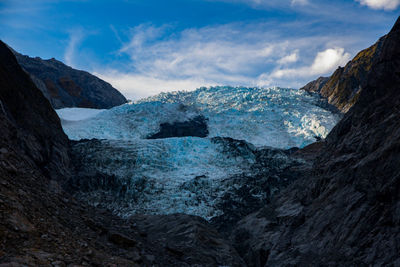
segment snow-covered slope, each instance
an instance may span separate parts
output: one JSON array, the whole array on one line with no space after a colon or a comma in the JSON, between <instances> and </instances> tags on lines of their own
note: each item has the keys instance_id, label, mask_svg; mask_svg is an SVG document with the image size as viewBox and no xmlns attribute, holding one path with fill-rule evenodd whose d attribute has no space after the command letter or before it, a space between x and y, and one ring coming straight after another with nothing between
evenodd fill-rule
<instances>
[{"instance_id":1,"label":"snow-covered slope","mask_svg":"<svg viewBox=\"0 0 400 267\"><path fill-rule=\"evenodd\" d=\"M69 120L62 120L64 130L71 139L106 139L99 141L90 141L78 142L73 148L77 157L75 163L85 181L74 181L78 184L87 183L87 191L76 194L94 205L103 205L124 216L136 213L166 214L179 212L201 216L208 219L223 215L228 206L239 201L244 210L264 201L286 181L276 174L291 164L292 160L285 151L266 148L271 147L286 149L296 146L304 146L315 141L315 136L325 137L338 120L338 116L318 106L319 99L305 92L291 89L273 88L268 89L256 88L212 87L214 88L201 88L192 92L182 92L164 93L132 103L106 110L86 119L80 120L74 119L78 110L58 110L59 117ZM186 122L200 115L204 116L207 120L209 135L205 138L187 136L159 139L146 139L151 135L158 132L162 123ZM249 181L259 184L248 188ZM246 206L248 201L253 201L251 205ZM87 110L82 111L87 116Z\"/></svg>"},{"instance_id":2,"label":"snow-covered slope","mask_svg":"<svg viewBox=\"0 0 400 267\"><path fill-rule=\"evenodd\" d=\"M69 121L76 121L85 120L95 116L105 110L105 109L82 108L81 108L62 108L64 109L60 109L56 110L58 116L64 120Z\"/></svg>"},{"instance_id":3,"label":"snow-covered slope","mask_svg":"<svg viewBox=\"0 0 400 267\"><path fill-rule=\"evenodd\" d=\"M129 104L124 105L105 111L94 117L83 121L68 122L63 125L65 131L70 138L75 140L93 138L119 140L132 140L143 139L158 131L161 123L183 121L190 119L201 114L208 118L209 137L229 137L249 142L257 146L270 146L280 148L301 147L315 141L315 136L324 138L338 121L338 116L318 106L319 99L305 92L292 89L272 88L267 89L259 88L229 87L213 87L211 88L203 88L190 92L180 92L164 93ZM63 118L68 113L59 111L59 115Z\"/></svg>"}]
</instances>

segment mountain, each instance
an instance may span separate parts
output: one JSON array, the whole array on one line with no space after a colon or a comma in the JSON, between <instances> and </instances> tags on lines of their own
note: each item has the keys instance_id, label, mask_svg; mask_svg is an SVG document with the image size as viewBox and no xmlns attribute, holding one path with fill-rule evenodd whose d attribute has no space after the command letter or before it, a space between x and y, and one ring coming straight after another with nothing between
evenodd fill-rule
<instances>
[{"instance_id":1,"label":"mountain","mask_svg":"<svg viewBox=\"0 0 400 267\"><path fill-rule=\"evenodd\" d=\"M143 215L131 217L127 220L118 217L105 210L80 203L63 189L66 182L76 175L71 161L70 143L62 130L59 118L45 97L19 65L14 55L4 43L0 41L0 225L0 266L186 266L190 265L207 266L243 266L244 263L235 250L207 221L198 217L183 214L167 215ZM166 224L169 230L165 231Z\"/></svg>"},{"instance_id":2,"label":"mountain","mask_svg":"<svg viewBox=\"0 0 400 267\"><path fill-rule=\"evenodd\" d=\"M329 127L339 117L320 106L317 96L305 92L279 88L270 89L221 87L203 88L195 91L164 94L92 114L85 113L81 120L63 120L63 126L49 103L4 43L0 42L0 176L0 265L9 266L292 266L400 266L400 87L400 17L382 42L379 54L374 56L356 102L330 132ZM313 135L318 133L321 140L312 143ZM72 137L75 141L68 140L63 129Z\"/></svg>"},{"instance_id":3,"label":"mountain","mask_svg":"<svg viewBox=\"0 0 400 267\"><path fill-rule=\"evenodd\" d=\"M3 42L0 43L1 69L1 77L0 98L1 110L2 136L3 146L9 148L5 150L23 151L21 154L25 154L44 172L51 177L55 178L66 175L69 158L68 153L69 142L61 127L60 121L56 113L51 107L48 101L32 82L30 78L22 71L15 58Z\"/></svg>"},{"instance_id":4,"label":"mountain","mask_svg":"<svg viewBox=\"0 0 400 267\"><path fill-rule=\"evenodd\" d=\"M117 90L108 83L87 72L74 69L53 58L48 60L44 60L38 57L32 58L13 51L19 64L30 74L31 78L35 84L41 91L55 109L70 107L78 107L87 108L106 109L123 104L127 102L126 98Z\"/></svg>"},{"instance_id":5,"label":"mountain","mask_svg":"<svg viewBox=\"0 0 400 267\"><path fill-rule=\"evenodd\" d=\"M372 62L380 55L386 36L383 36L372 46L358 53L351 61L347 63L345 67L339 67L329 78L325 77L321 77L316 80L309 83L300 89L306 91L320 94L330 104L336 107L340 111L344 113L348 111L357 101L361 92L366 85L366 77L371 70Z\"/></svg>"},{"instance_id":6,"label":"mountain","mask_svg":"<svg viewBox=\"0 0 400 267\"><path fill-rule=\"evenodd\" d=\"M370 65L370 69L365 78L364 85L358 100L320 145L320 151L314 163L312 175L299 178L279 195L270 205L238 222L232 238L238 250L250 266L285 266L289 265L322 266L332 265L347 266L396 266L400 264L399 248L400 244L400 108L400 17L390 32L382 41L379 55L374 58Z\"/></svg>"}]
</instances>

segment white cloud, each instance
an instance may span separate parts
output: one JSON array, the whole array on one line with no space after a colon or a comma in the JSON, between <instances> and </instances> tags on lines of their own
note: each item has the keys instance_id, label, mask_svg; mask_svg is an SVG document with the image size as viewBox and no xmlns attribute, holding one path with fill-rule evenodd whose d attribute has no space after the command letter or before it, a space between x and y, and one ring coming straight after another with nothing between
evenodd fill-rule
<instances>
[{"instance_id":1,"label":"white cloud","mask_svg":"<svg viewBox=\"0 0 400 267\"><path fill-rule=\"evenodd\" d=\"M124 73L113 70L103 73L93 73L97 76L104 80L108 81L114 87L119 89L128 99L135 100L162 92L183 90L188 91L204 86L211 86L220 85L217 83L213 83L209 81L194 79L196 78L178 79L159 78L154 76L140 74Z\"/></svg>"},{"instance_id":2,"label":"white cloud","mask_svg":"<svg viewBox=\"0 0 400 267\"><path fill-rule=\"evenodd\" d=\"M232 75L237 75L244 71L253 69L259 64L270 56L273 51L273 45L263 40L253 40L255 43L242 42L230 35L240 35L233 28L224 26L211 28L195 29L186 29L177 36L172 36L163 40L154 41L162 32L165 26L159 28L149 25L141 25L134 28L132 37L130 41L120 49L120 52L126 53L130 56L134 68L143 73L151 73L156 76L177 77L202 77L207 76L209 78L225 76L226 80L237 80ZM249 34L247 38L253 38Z\"/></svg>"},{"instance_id":3,"label":"white cloud","mask_svg":"<svg viewBox=\"0 0 400 267\"><path fill-rule=\"evenodd\" d=\"M345 52L343 48L331 48L325 50L321 52L318 52L312 64L313 65L296 68L276 69L270 76L270 78L276 78L280 79L288 77L309 77L313 76L318 75L328 74L335 70L338 66L342 66L346 64L350 59L350 54Z\"/></svg>"},{"instance_id":4,"label":"white cloud","mask_svg":"<svg viewBox=\"0 0 400 267\"><path fill-rule=\"evenodd\" d=\"M291 0L291 5L308 5L309 3L309 1L307 0Z\"/></svg>"},{"instance_id":5,"label":"white cloud","mask_svg":"<svg viewBox=\"0 0 400 267\"><path fill-rule=\"evenodd\" d=\"M75 66L74 61L77 47L83 39L84 37L83 31L80 29L77 29L70 31L69 41L64 53L64 60L67 65L71 66Z\"/></svg>"},{"instance_id":6,"label":"white cloud","mask_svg":"<svg viewBox=\"0 0 400 267\"><path fill-rule=\"evenodd\" d=\"M337 36L320 36L316 35L306 37L280 36L289 28L295 31L297 27L301 28L305 25L294 24L245 24L234 23L230 24L195 29L191 28L178 32L171 26L166 25L159 27L148 24L143 24L132 28L127 42L123 43L119 51L120 55L129 58L129 63L120 68L103 66L95 68L94 73L109 82L131 100L156 94L163 91L180 90L192 90L202 86L216 85L249 86L269 86L298 87L309 81L314 75L327 74L338 66L346 63L351 56L341 48L325 49L329 47L346 47L350 43L349 39L340 40ZM121 36L122 41L127 38Z\"/></svg>"},{"instance_id":7,"label":"white cloud","mask_svg":"<svg viewBox=\"0 0 400 267\"><path fill-rule=\"evenodd\" d=\"M266 69L267 65L274 62L273 57L282 56L285 52L286 48L284 44L278 44L270 42L267 37L255 32L246 34L238 29L233 25L225 25L214 27L207 27L199 29L187 29L177 34L168 35L168 26L157 27L147 24L143 24L132 29L129 41L122 46L119 52L129 56L131 63L124 71L96 68L95 73L120 90L129 98L138 99L136 98L152 95L162 91L181 90L192 90L202 86L222 84L237 85L250 85L253 79L252 74L262 69Z\"/></svg>"},{"instance_id":8,"label":"white cloud","mask_svg":"<svg viewBox=\"0 0 400 267\"><path fill-rule=\"evenodd\" d=\"M251 7L258 9L271 8L289 8L295 6L303 6L308 5L310 4L309 0L205 0L208 1L222 2L233 3L242 3L250 6Z\"/></svg>"},{"instance_id":9,"label":"white cloud","mask_svg":"<svg viewBox=\"0 0 400 267\"><path fill-rule=\"evenodd\" d=\"M393 10L394 10L398 8L400 4L400 0L355 0L361 3L363 5L365 5L373 9Z\"/></svg>"},{"instance_id":10,"label":"white cloud","mask_svg":"<svg viewBox=\"0 0 400 267\"><path fill-rule=\"evenodd\" d=\"M283 65L291 63L297 62L299 58L299 55L298 57L299 50L295 50L294 52L290 54L283 57L277 61L277 63Z\"/></svg>"}]
</instances>

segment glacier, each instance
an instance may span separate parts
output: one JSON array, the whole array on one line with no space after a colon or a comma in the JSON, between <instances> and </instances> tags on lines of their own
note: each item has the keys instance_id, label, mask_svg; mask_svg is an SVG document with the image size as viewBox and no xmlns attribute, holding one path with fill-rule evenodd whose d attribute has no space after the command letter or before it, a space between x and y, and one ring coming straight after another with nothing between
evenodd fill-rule
<instances>
[{"instance_id":1,"label":"glacier","mask_svg":"<svg viewBox=\"0 0 400 267\"><path fill-rule=\"evenodd\" d=\"M70 139L76 140L93 138L115 140L133 140L144 139L149 135L158 131L160 124L165 122L184 121L201 114L208 118L209 137L229 137L240 140L244 140L256 146L269 146L279 148L302 147L315 141L315 137L324 138L338 121L341 116L317 105L320 97L295 89L230 87L220 87L202 88L189 92L177 92L163 93L131 103L119 106L102 112L93 117L86 120L74 121L69 120L63 124L64 130ZM67 113L62 109L57 111L62 120Z\"/></svg>"},{"instance_id":2,"label":"glacier","mask_svg":"<svg viewBox=\"0 0 400 267\"><path fill-rule=\"evenodd\" d=\"M275 175L290 162L294 164L296 160L290 159L286 150L295 147L303 147L327 135L340 118L339 114L333 113L321 105L319 97L295 89L277 88L256 88L220 86L198 89L190 92L184 91L164 93L119 106L108 110L91 111L78 109L56 110L62 121L63 129L71 140L86 140L75 143L74 150L79 156L75 162L86 178L91 180L91 188L85 191L78 191L76 195L94 205L101 205L111 209L120 216L128 216L135 213L166 214L178 212L200 216L209 220L224 214L227 201L239 201L244 190L256 190L247 188L246 184L258 177L259 188L245 198L256 198L262 201L269 197L284 181ZM207 119L209 133L207 138L189 136L158 139L146 139L151 135L159 131L161 123L185 122L200 115ZM113 188L104 186L104 180L99 187L99 177L106 179L116 179L116 184ZM277 162L276 166L266 166L265 160ZM97 139L92 142L85 139ZM79 184L83 181L74 181Z\"/></svg>"}]
</instances>

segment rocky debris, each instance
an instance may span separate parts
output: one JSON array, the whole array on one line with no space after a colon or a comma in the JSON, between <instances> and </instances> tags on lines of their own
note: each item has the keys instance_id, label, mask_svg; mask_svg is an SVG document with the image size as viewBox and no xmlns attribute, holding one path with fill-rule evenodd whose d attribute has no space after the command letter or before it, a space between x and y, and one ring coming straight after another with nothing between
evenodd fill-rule
<instances>
[{"instance_id":1,"label":"rocky debris","mask_svg":"<svg viewBox=\"0 0 400 267\"><path fill-rule=\"evenodd\" d=\"M84 71L74 69L53 58L48 60L44 60L38 57L32 58L13 51L19 64L28 72L32 80L50 102L53 107L57 109L68 107L74 107L106 109L123 104L127 102L126 98L117 90L108 83L89 73Z\"/></svg>"},{"instance_id":2,"label":"rocky debris","mask_svg":"<svg viewBox=\"0 0 400 267\"><path fill-rule=\"evenodd\" d=\"M215 230L202 218L195 216L180 214L173 214L169 215L135 215L132 219L139 232L146 232L147 241L154 245L159 254L155 256L166 265L173 266L244 266L244 263L232 245L221 237L219 233Z\"/></svg>"},{"instance_id":3,"label":"rocky debris","mask_svg":"<svg viewBox=\"0 0 400 267\"><path fill-rule=\"evenodd\" d=\"M378 58L382 50L382 47L386 37L385 35L372 46L358 53L351 61L347 63L345 67L339 67L329 78L321 77L316 80L309 83L300 89L310 92L317 93L331 105L335 107L341 112L346 113L357 101L363 88L366 86L367 76L371 69L372 64L375 59Z\"/></svg>"},{"instance_id":4,"label":"rocky debris","mask_svg":"<svg viewBox=\"0 0 400 267\"><path fill-rule=\"evenodd\" d=\"M137 243L138 242L124 235L117 232L113 232L109 234L108 239L111 242L115 244L124 248L127 248L134 247Z\"/></svg>"},{"instance_id":5,"label":"rocky debris","mask_svg":"<svg viewBox=\"0 0 400 267\"><path fill-rule=\"evenodd\" d=\"M280 191L299 178L308 175L311 169L313 160L311 157L307 158L303 155L299 153L295 153L299 150L294 148L287 150L269 148L262 148L254 151L256 158L255 163L250 167L251 171L247 172L225 179L220 186L226 188L215 207L222 211L221 215L215 217L210 220L211 224L222 233L227 234L231 231L233 226L241 219L247 215L260 209L266 204L270 203L274 196ZM231 140L236 143L243 141ZM225 138L229 141L231 138Z\"/></svg>"},{"instance_id":6,"label":"rocky debris","mask_svg":"<svg viewBox=\"0 0 400 267\"><path fill-rule=\"evenodd\" d=\"M379 55L374 58L361 93L359 99L327 137L326 141L314 148L320 152L314 164L311 175L298 179L282 192L268 205L238 222L231 238L237 250L245 260L249 266L332 265L352 266L357 265L395 266L400 265L400 218L399 214L400 200L400 96L399 92L400 76L400 17L389 34L384 38Z\"/></svg>"},{"instance_id":7,"label":"rocky debris","mask_svg":"<svg viewBox=\"0 0 400 267\"><path fill-rule=\"evenodd\" d=\"M182 122L165 123L161 123L159 132L149 135L146 139L158 139L162 138L181 137L190 136L203 137L207 137L208 133L207 119L203 115L199 115L189 120Z\"/></svg>"}]
</instances>

